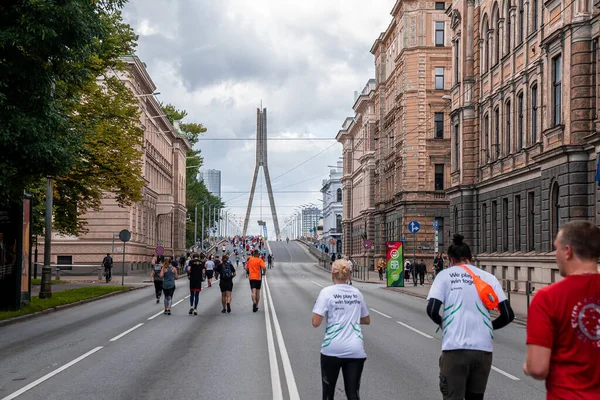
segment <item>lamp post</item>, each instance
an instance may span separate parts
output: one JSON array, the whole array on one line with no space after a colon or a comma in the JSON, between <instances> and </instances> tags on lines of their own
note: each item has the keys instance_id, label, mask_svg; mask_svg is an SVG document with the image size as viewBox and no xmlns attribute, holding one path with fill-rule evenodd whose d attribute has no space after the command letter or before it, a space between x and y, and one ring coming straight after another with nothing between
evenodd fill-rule
<instances>
[{"instance_id":1,"label":"lamp post","mask_svg":"<svg viewBox=\"0 0 600 400\"><path fill-rule=\"evenodd\" d=\"M42 269L41 286L39 294L39 298L43 299L52 297L51 284L51 247L52 225L53 190L53 177L47 177L46 196L45 224L44 251L44 264Z\"/></svg>"}]
</instances>

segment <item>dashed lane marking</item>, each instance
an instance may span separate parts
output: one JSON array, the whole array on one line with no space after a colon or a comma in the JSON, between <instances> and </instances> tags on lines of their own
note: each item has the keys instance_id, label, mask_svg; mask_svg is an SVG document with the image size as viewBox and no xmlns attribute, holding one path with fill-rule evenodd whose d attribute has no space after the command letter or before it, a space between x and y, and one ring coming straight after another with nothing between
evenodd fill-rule
<instances>
[{"instance_id":1,"label":"dashed lane marking","mask_svg":"<svg viewBox=\"0 0 600 400\"><path fill-rule=\"evenodd\" d=\"M186 298L182 299L173 304L172 307L174 307L181 303L185 300L185 299Z\"/></svg>"},{"instance_id":2,"label":"dashed lane marking","mask_svg":"<svg viewBox=\"0 0 600 400\"><path fill-rule=\"evenodd\" d=\"M99 346L55 370L29 384L15 392L3 398L2 400L11 400L19 396L40 384L56 375L72 366L95 353L103 348L103 346Z\"/></svg>"},{"instance_id":3,"label":"dashed lane marking","mask_svg":"<svg viewBox=\"0 0 600 400\"><path fill-rule=\"evenodd\" d=\"M164 313L164 310L161 310L161 311L152 316L147 319L148 320L153 320L153 319L158 317L159 316Z\"/></svg>"},{"instance_id":4,"label":"dashed lane marking","mask_svg":"<svg viewBox=\"0 0 600 400\"><path fill-rule=\"evenodd\" d=\"M316 282L311 280L310 282L311 282L321 287L325 287L324 286Z\"/></svg>"},{"instance_id":5,"label":"dashed lane marking","mask_svg":"<svg viewBox=\"0 0 600 400\"><path fill-rule=\"evenodd\" d=\"M270 316L269 307L265 305L265 315L267 339L271 377L273 400L283 400L281 380L274 342ZM264 304L268 305L266 289L263 293Z\"/></svg>"},{"instance_id":6,"label":"dashed lane marking","mask_svg":"<svg viewBox=\"0 0 600 400\"><path fill-rule=\"evenodd\" d=\"M515 376L508 373L494 366L492 366L491 369L507 377L512 380L517 381L521 380Z\"/></svg>"},{"instance_id":7,"label":"dashed lane marking","mask_svg":"<svg viewBox=\"0 0 600 400\"><path fill-rule=\"evenodd\" d=\"M427 338L432 339L434 337L421 331L407 324L400 321L395 321L399 324Z\"/></svg>"},{"instance_id":8,"label":"dashed lane marking","mask_svg":"<svg viewBox=\"0 0 600 400\"><path fill-rule=\"evenodd\" d=\"M131 332L135 330L144 325L144 323L140 323L135 326L116 336L109 340L109 341L113 342L121 338Z\"/></svg>"},{"instance_id":9,"label":"dashed lane marking","mask_svg":"<svg viewBox=\"0 0 600 400\"><path fill-rule=\"evenodd\" d=\"M373 308L370 308L370 310L389 319L393 318L392 317L377 310Z\"/></svg>"}]
</instances>

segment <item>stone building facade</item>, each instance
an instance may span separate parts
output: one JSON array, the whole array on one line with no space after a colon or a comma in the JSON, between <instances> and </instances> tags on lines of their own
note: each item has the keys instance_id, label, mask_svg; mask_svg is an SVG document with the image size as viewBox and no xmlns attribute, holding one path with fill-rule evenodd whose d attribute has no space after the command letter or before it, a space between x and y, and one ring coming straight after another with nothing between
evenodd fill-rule
<instances>
[{"instance_id":1,"label":"stone building facade","mask_svg":"<svg viewBox=\"0 0 600 400\"><path fill-rule=\"evenodd\" d=\"M433 262L434 240L433 222L437 220L441 230L439 237L440 245L444 246L444 227L448 217L448 202L445 196L445 191L449 178L449 153L450 136L448 120L448 102L451 85L451 48L449 20L445 12L447 4L443 2L397 1L391 13L393 21L374 43L370 51L375 56L376 78L376 88L373 101L375 116L373 138L376 157L374 173L374 201L373 230L367 235L374 240L375 245L370 255L375 258L385 257L385 242L405 239L404 252L406 258L424 259L429 266ZM410 221L419 221L422 230L415 236L407 230Z\"/></svg>"},{"instance_id":2,"label":"stone building facade","mask_svg":"<svg viewBox=\"0 0 600 400\"><path fill-rule=\"evenodd\" d=\"M185 254L186 188L186 153L191 148L190 144L165 117L158 102L152 94L157 89L146 69L145 65L137 56L128 56L123 59L127 65L126 71L121 73L119 77L133 92L139 98L140 114L140 125L144 131L143 174L146 184L143 189L143 201L121 209L107 192L100 211L92 211L85 215L89 232L81 237L66 237L54 234L52 242L52 263L83 265L100 265L105 254L111 252L118 272L122 263L122 242L119 241L118 234L122 229L127 229L132 233L131 241L127 243L125 263L126 271L144 269L148 267L154 255L155 247L160 244L165 247L165 256Z\"/></svg>"},{"instance_id":3,"label":"stone building facade","mask_svg":"<svg viewBox=\"0 0 600 400\"><path fill-rule=\"evenodd\" d=\"M593 8L591 1L485 0L459 0L448 9L452 32L452 111L450 116L451 134L451 187L447 192L450 203L450 233L461 232L472 246L478 265L503 279L549 283L560 279L553 254L553 240L560 225L572 219L584 218L600 222L600 195L595 177L600 150L598 86L598 10Z\"/></svg>"},{"instance_id":4,"label":"stone building facade","mask_svg":"<svg viewBox=\"0 0 600 400\"><path fill-rule=\"evenodd\" d=\"M342 253L342 222L343 208L342 204L343 194L341 179L343 172L343 162L338 161L336 169L331 169L328 179L323 180L321 191L323 195L323 225L322 236L323 242L328 248L330 254Z\"/></svg>"}]
</instances>

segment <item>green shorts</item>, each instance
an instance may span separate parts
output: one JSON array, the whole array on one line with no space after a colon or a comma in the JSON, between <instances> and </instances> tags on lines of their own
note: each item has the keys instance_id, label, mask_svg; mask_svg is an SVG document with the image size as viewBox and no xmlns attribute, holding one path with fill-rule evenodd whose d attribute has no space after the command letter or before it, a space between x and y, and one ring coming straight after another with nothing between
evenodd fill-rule
<instances>
[{"instance_id":1,"label":"green shorts","mask_svg":"<svg viewBox=\"0 0 600 400\"><path fill-rule=\"evenodd\" d=\"M444 400L460 400L464 399L466 393L481 394L485 393L485 391L492 364L492 353L476 350L452 350L450 351L443 351L439 359L440 373L440 389Z\"/></svg>"}]
</instances>

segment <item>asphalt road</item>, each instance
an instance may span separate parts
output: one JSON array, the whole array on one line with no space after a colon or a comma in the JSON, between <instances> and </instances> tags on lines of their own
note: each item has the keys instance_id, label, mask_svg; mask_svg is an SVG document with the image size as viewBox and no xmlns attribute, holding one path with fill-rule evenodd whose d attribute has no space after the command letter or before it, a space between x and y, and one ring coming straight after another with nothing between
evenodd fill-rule
<instances>
[{"instance_id":1,"label":"asphalt road","mask_svg":"<svg viewBox=\"0 0 600 400\"><path fill-rule=\"evenodd\" d=\"M235 279L231 314L222 314L218 284L201 292L198 316L188 316L187 279L178 280L172 316L162 315L162 306L154 302L153 288L142 289L6 327L0 329L0 399L249 399L319 399L321 394L319 352L324 329L314 329L310 323L312 306L321 288L331 283L328 273L317 268L307 250L299 243L268 242L275 257L274 268L268 271L259 311L253 314L249 287L242 270ZM371 311L371 325L363 328L367 358L360 392L363 399L441 399L438 387L438 359L440 352L440 337L425 313L425 300L385 290L380 285L354 283L362 292ZM525 331L523 326L511 325L495 334L494 370L490 374L486 399L542 399L546 397L543 385L524 376L521 372L525 349ZM338 382L339 398L344 398L342 376Z\"/></svg>"}]
</instances>

